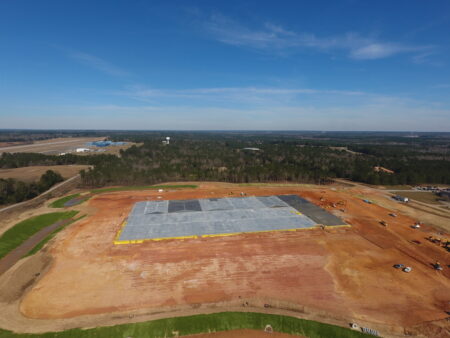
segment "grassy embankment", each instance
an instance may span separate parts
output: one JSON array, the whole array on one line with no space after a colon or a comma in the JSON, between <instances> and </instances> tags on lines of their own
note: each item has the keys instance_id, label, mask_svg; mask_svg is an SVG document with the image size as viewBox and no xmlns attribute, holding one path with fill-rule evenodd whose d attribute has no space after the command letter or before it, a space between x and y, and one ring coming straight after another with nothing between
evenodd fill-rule
<instances>
[{"instance_id":1,"label":"grassy embankment","mask_svg":"<svg viewBox=\"0 0 450 338\"><path fill-rule=\"evenodd\" d=\"M5 232L0 238L0 258L1 258L20 245L29 238L40 230L57 222L63 220L73 218L79 211L68 211L66 212L57 212L40 215L30 218L18 223L10 229Z\"/></svg>"},{"instance_id":2,"label":"grassy embankment","mask_svg":"<svg viewBox=\"0 0 450 338\"><path fill-rule=\"evenodd\" d=\"M191 188L196 188L199 186L195 185L158 185L154 186L131 186L119 187L103 188L91 190L91 193L95 194L99 193L110 192L120 191L141 190L145 190L166 189L170 189Z\"/></svg>"},{"instance_id":3,"label":"grassy embankment","mask_svg":"<svg viewBox=\"0 0 450 338\"><path fill-rule=\"evenodd\" d=\"M84 215L77 218L78 219L73 219L62 226L58 228L52 232L40 242L31 250L23 257L27 257L32 255L36 253L43 248L45 244L49 241L59 232L69 225L85 217L87 215Z\"/></svg>"},{"instance_id":4,"label":"grassy embankment","mask_svg":"<svg viewBox=\"0 0 450 338\"><path fill-rule=\"evenodd\" d=\"M115 187L95 189L90 191L91 194L96 194L110 192L122 191L143 190L168 189L193 188L197 188L197 185L159 185L155 186L135 186ZM80 197L80 193L77 193L63 197L51 203L49 206L55 208L63 208L67 202ZM92 196L86 196L86 198L82 198L77 205L82 203L89 199Z\"/></svg>"},{"instance_id":5,"label":"grassy embankment","mask_svg":"<svg viewBox=\"0 0 450 338\"><path fill-rule=\"evenodd\" d=\"M17 334L10 331L0 330L0 338L7 337L58 337L62 338L71 337L135 337L174 337L176 332L180 336L210 332L224 331L240 329L248 329L263 330L267 324L271 325L274 331L297 335L302 335L311 338L347 338L368 337L368 335L348 329L328 324L285 316L259 313L245 312L224 312L211 314L169 318L146 322L125 324L109 327L102 327L87 329L73 329L60 332L48 333L36 335L30 334Z\"/></svg>"}]
</instances>

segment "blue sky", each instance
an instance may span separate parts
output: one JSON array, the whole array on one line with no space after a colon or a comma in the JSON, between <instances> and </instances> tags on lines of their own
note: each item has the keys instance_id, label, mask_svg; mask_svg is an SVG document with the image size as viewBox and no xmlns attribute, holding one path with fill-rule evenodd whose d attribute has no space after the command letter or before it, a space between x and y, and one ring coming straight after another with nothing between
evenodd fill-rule
<instances>
[{"instance_id":1,"label":"blue sky","mask_svg":"<svg viewBox=\"0 0 450 338\"><path fill-rule=\"evenodd\" d=\"M445 1L243 1L75 1L0 1L0 128L160 129L345 130L450 131L450 1Z\"/></svg>"}]
</instances>

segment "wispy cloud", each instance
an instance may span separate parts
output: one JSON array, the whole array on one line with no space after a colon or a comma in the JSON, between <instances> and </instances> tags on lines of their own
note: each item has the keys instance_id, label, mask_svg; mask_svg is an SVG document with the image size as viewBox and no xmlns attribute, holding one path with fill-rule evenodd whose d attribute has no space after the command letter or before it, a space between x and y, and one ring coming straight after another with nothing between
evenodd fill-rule
<instances>
[{"instance_id":1,"label":"wispy cloud","mask_svg":"<svg viewBox=\"0 0 450 338\"><path fill-rule=\"evenodd\" d=\"M437 84L433 86L432 87L432 88L437 89L445 89L450 88L450 83L440 83L442 84Z\"/></svg>"},{"instance_id":2,"label":"wispy cloud","mask_svg":"<svg viewBox=\"0 0 450 338\"><path fill-rule=\"evenodd\" d=\"M168 107L191 107L187 111L203 108L236 110L253 112L260 111L266 111L279 112L284 111L307 110L313 112L329 112L332 118L334 107L339 107L341 112L347 109L355 112L359 109L360 113L364 114L369 111L378 114L383 114L388 111L394 113L397 109L400 114L404 114L408 109L413 110L420 107L420 111L443 109L448 112L448 105L438 102L422 101L407 95L400 96L353 90L320 89L310 88L247 87L227 87L180 89L171 89L149 88L141 86L133 86L125 90L114 92L109 94L126 97L132 100L164 109Z\"/></svg>"},{"instance_id":3,"label":"wispy cloud","mask_svg":"<svg viewBox=\"0 0 450 338\"><path fill-rule=\"evenodd\" d=\"M305 106L289 107L268 107L252 109L213 107L176 106L156 106L152 105L136 106L112 105L24 107L16 107L11 111L10 115L0 116L0 123L6 128L17 128L24 125L31 125L35 128L66 128L69 124L71 128L86 129L132 129L205 130L209 129L224 130L228 129L233 130L354 130L409 131L443 131L448 132L448 118L450 110L442 109L431 109L426 105L418 105L407 102L398 102L391 100L381 100L377 102L365 103L354 107L340 106L336 105L324 107ZM35 112L28 116L23 112Z\"/></svg>"},{"instance_id":4,"label":"wispy cloud","mask_svg":"<svg viewBox=\"0 0 450 338\"><path fill-rule=\"evenodd\" d=\"M112 64L105 60L90 54L83 52L77 51L73 51L69 53L70 57L80 63L109 75L121 77L130 75L130 73Z\"/></svg>"},{"instance_id":5,"label":"wispy cloud","mask_svg":"<svg viewBox=\"0 0 450 338\"><path fill-rule=\"evenodd\" d=\"M335 96L341 97L356 96L354 97L372 95L361 91L331 90L321 90L309 88L282 88L260 87L224 87L204 88L182 89L161 89L149 88L141 86L134 86L122 91L114 92L115 95L125 96L142 101L156 103L176 99L182 102L221 103L225 103L229 105L236 104L244 104L256 106L272 104L287 104L295 102L306 96L328 96L326 97Z\"/></svg>"},{"instance_id":6,"label":"wispy cloud","mask_svg":"<svg viewBox=\"0 0 450 338\"><path fill-rule=\"evenodd\" d=\"M435 66L439 67L444 65L444 63L439 61L433 60L432 61L432 57L436 54L433 50L424 50L412 57L412 61L417 64L426 64Z\"/></svg>"},{"instance_id":7,"label":"wispy cloud","mask_svg":"<svg viewBox=\"0 0 450 338\"><path fill-rule=\"evenodd\" d=\"M423 50L423 47L418 47L408 46L390 43L370 43L361 47L350 49L350 54L352 58L359 59L374 59L385 58L397 54L402 53L406 53L415 52Z\"/></svg>"},{"instance_id":8,"label":"wispy cloud","mask_svg":"<svg viewBox=\"0 0 450 338\"><path fill-rule=\"evenodd\" d=\"M432 53L433 46L419 46L393 42L380 41L372 38L364 37L356 33L349 33L342 35L324 37L320 37L312 33L300 32L296 32L288 30L281 26L270 23L266 23L258 29L254 29L240 23L222 15L218 14L214 14L203 23L203 27L206 32L215 39L223 43L238 46L274 52L281 52L292 51L302 49L310 49L322 52L328 52L337 50L341 50L347 53L348 57L361 60L369 60L385 58L402 53Z\"/></svg>"}]
</instances>

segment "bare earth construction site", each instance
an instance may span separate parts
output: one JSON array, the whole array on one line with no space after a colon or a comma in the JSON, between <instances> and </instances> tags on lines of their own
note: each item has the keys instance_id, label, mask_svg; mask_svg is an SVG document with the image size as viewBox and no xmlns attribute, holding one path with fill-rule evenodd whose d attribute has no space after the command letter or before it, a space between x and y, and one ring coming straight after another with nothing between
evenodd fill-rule
<instances>
[{"instance_id":1,"label":"bare earth construction site","mask_svg":"<svg viewBox=\"0 0 450 338\"><path fill-rule=\"evenodd\" d=\"M64 230L39 254L23 260L0 278L0 285L13 296L0 298L2 310L1 327L19 331L45 332L77 327L98 326L184 315L232 310L245 311L265 311L318 320L345 326L351 321L378 330L385 336L394 336L406 333L445 336L450 298L449 270L436 271L430 266L436 259L448 265L448 253L440 247L423 239L437 230L426 226L417 231L410 227L416 220L407 209L375 190L341 186L240 186L222 183L203 183L199 188L163 191L127 191L109 192L97 195L84 204L74 207L88 216ZM40 265L48 270L31 283L24 277L28 268ZM414 267L410 274L391 268L398 262ZM399 216L389 220L389 228L379 225L380 218L386 218L394 210ZM377 202L369 205L362 201L361 193ZM22 294L18 289L26 282L30 283ZM413 244L413 240L420 240L421 245ZM343 205L334 209L329 205Z\"/></svg>"}]
</instances>

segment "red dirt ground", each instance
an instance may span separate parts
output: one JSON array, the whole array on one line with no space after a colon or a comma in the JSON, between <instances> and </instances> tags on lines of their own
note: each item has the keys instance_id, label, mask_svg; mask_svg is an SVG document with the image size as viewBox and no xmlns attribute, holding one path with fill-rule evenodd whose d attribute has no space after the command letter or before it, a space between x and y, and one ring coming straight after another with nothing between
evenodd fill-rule
<instances>
[{"instance_id":1,"label":"red dirt ground","mask_svg":"<svg viewBox=\"0 0 450 338\"><path fill-rule=\"evenodd\" d=\"M442 272L434 271L429 264L437 260L448 265L448 252L423 239L429 230L424 226L419 232L408 227L415 221L405 216L389 219L388 210L376 205L367 205L357 198L355 189L347 189L340 192L325 188L271 187L239 187L217 184L206 184L195 190L184 190L162 193L163 199L181 199L238 195L242 190L249 195L298 194L317 204L324 204L346 200L345 212L333 211L351 224L353 228L303 230L295 232L276 232L190 240L171 240L128 245L113 245L113 240L123 220L137 201L156 198L159 193L146 191L102 194L90 200L84 208L91 215L65 230L49 251L55 259L51 269L25 296L20 306L21 312L28 317L42 319L67 318L84 315L148 308L160 308L223 302L240 299L258 299L276 306L278 301L288 302L299 309L305 307L337 316L396 326L411 326L423 322L445 318L450 296L449 268ZM401 263L414 267L410 274L391 268L396 263ZM389 228L379 225L380 218L389 221ZM412 244L411 239L420 239L421 245Z\"/></svg>"}]
</instances>

